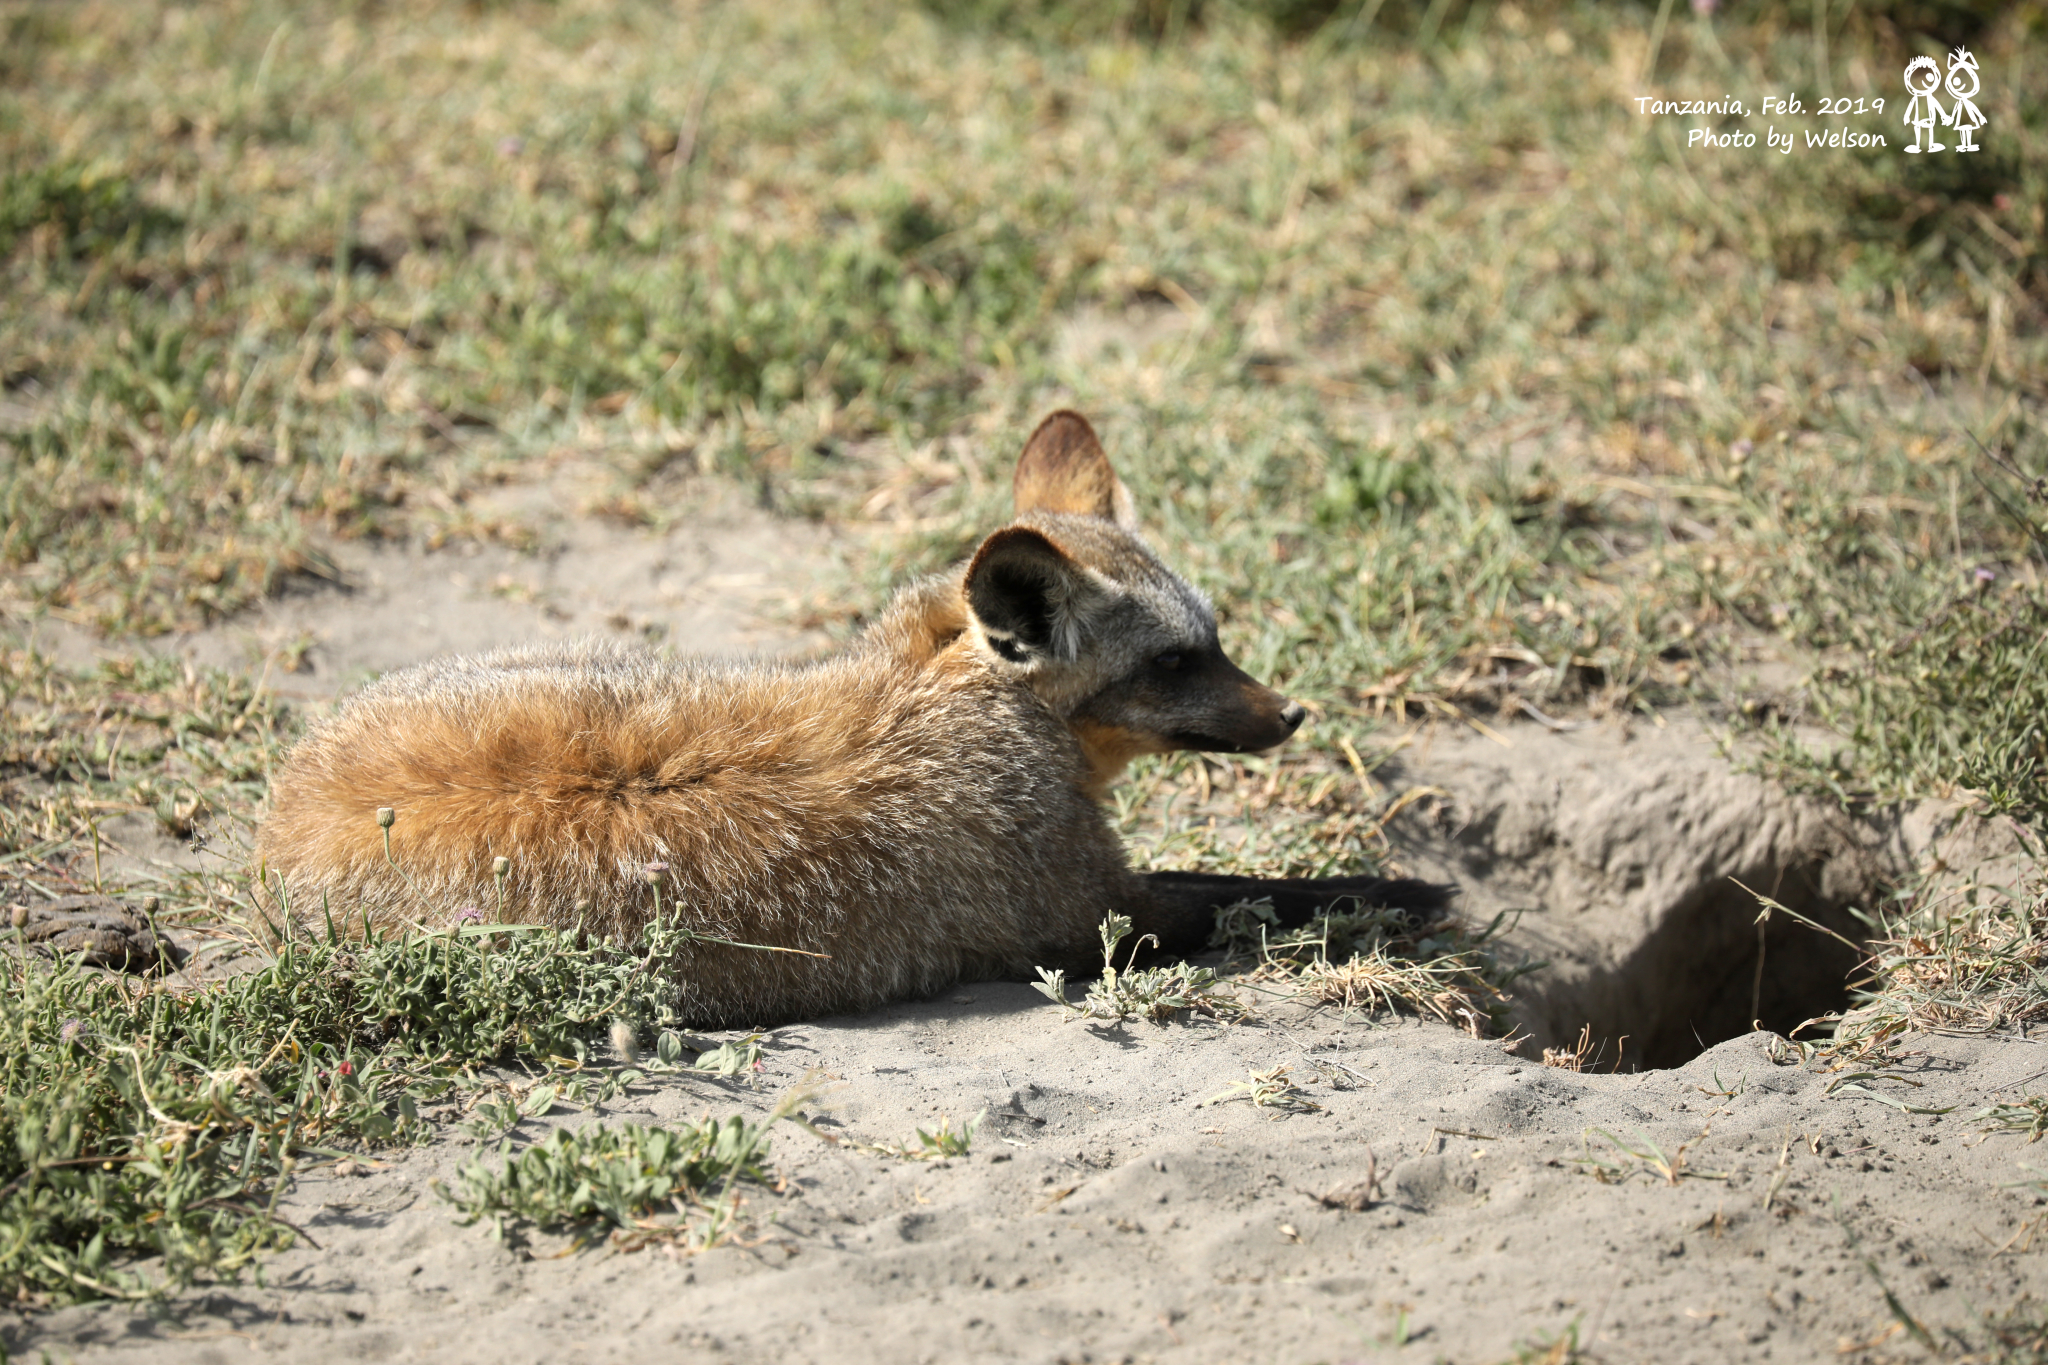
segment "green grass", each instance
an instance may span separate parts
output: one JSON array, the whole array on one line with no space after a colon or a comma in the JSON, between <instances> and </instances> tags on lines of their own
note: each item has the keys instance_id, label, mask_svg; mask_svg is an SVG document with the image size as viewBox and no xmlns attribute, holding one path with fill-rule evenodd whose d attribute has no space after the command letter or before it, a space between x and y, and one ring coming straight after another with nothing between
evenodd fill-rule
<instances>
[{"instance_id":1,"label":"green grass","mask_svg":"<svg viewBox=\"0 0 2048 1365\"><path fill-rule=\"evenodd\" d=\"M248 822L262 799L268 774L294 724L274 697L249 678L189 669L177 660L144 657L109 660L88 673L63 669L30 649L0 651L0 892L15 900L100 890L102 865L92 852L102 841L98 827L119 812L149 812L165 833L215 852L200 862L206 873L138 868L121 884L161 895L167 922L213 918L229 912L248 879L243 865Z\"/></svg>"},{"instance_id":2,"label":"green grass","mask_svg":"<svg viewBox=\"0 0 2048 1365\"><path fill-rule=\"evenodd\" d=\"M1964 477L1951 542L1948 487L1969 459L1958 426L2035 451L2026 377L2039 371L2040 205L2031 87L1994 88L2005 147L1962 172L1873 157L1688 159L1626 104L1647 55L1648 13L1483 14L1427 53L1373 42L1299 44L1220 6L1166 47L1120 38L1052 47L903 10L857 21L805 6L694 12L568 5L318 21L252 4L199 20L145 7L53 13L37 32L36 80L0 103L11 238L0 342L19 407L3 469L18 610L54 610L123 629L159 629L232 609L317 563L308 534L491 534L462 513L465 492L562 447L603 450L628 490L703 467L762 482L788 506L846 515L931 437L968 436L944 488L907 480L896 507L955 518L945 552L990 522L1015 436L1061 391L1100 415L1164 536L1243 611L1287 606L1249 652L1307 689L1406 677L1405 698L1480 693L1501 648L1520 691L1629 697L1682 671L1687 621L1713 638L1784 611L1789 634L1827 637L1833 575L2004 549L1985 500ZM1811 73L1810 40L1769 21L1708 43L1683 23L1659 47L1664 82L1771 87ZM1128 307L1181 309L1189 325L1166 355L1076 358L1060 319ZM1891 58L1855 17L1830 49L1846 90Z\"/></svg>"},{"instance_id":3,"label":"green grass","mask_svg":"<svg viewBox=\"0 0 2048 1365\"><path fill-rule=\"evenodd\" d=\"M534 543L533 528L478 513L473 495L572 456L610 469L590 511L658 524L690 513L706 479L738 480L777 509L881 532L843 596L855 624L907 573L955 559L1002 517L1020 439L1052 405L1095 417L1162 551L1216 598L1234 656L1315 708L1316 723L1279 759L1152 759L1115 798L1142 863L1276 874L1371 868L1401 796L1373 778L1388 719L1692 707L1771 728L1773 772L1863 802L1964 790L2038 828L2044 811L2042 639L2048 183L2038 5L1971 22L1991 125L1980 157L1687 152L1682 121L1638 116L1637 94L1821 92L1896 99L1892 74L1955 15L1931 5L1729 6L1710 23L1683 6L939 3L890 7L515 3L305 10L264 0L72 6L0 0L0 860L0 887L17 900L102 887L102 824L136 810L216 851L199 872L143 868L106 889L152 891L172 924L255 920L242 840L299 717L251 682L127 655L134 640L222 617L329 566L321 546L354 536ZM527 934L358 946L300 944L223 994L186 998L61 973L7 997L30 1048L11 1058L5 1112L45 1116L8 1168L6 1290L44 1302L236 1272L290 1234L264 1214L300 1148L402 1138L407 1087L501 1055L567 1055L637 984L603 944L559 952ZM2034 952L2033 921L1987 915L1949 936L1909 925L1897 980L1966 1012L2025 983L1999 964ZM17 647L23 630L50 619L97 629L116 660L79 674ZM215 1076L237 1071L220 1113L181 1145L139 1096L188 1126ZM1744 680L1754 657L1779 655L1810 682L1767 689ZM212 1009L245 1021L216 1046Z\"/></svg>"},{"instance_id":4,"label":"green grass","mask_svg":"<svg viewBox=\"0 0 2048 1365\"><path fill-rule=\"evenodd\" d=\"M477 1158L460 1169L455 1189L440 1189L465 1225L489 1217L500 1239L515 1235L522 1225L573 1230L585 1237L604 1226L628 1240L713 1241L734 1221L733 1191L739 1181L766 1179L767 1130L735 1116L672 1129L637 1125L592 1125L576 1130L556 1129L542 1140L515 1150L510 1138L500 1144L498 1167Z\"/></svg>"}]
</instances>

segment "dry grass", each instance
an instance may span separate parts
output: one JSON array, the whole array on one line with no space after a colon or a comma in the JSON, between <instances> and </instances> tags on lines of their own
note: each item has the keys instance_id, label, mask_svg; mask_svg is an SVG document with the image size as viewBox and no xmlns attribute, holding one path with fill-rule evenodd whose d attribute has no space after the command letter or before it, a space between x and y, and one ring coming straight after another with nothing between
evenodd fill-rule
<instances>
[{"instance_id":1,"label":"dry grass","mask_svg":"<svg viewBox=\"0 0 2048 1365\"><path fill-rule=\"evenodd\" d=\"M1542 1050L1541 1065L1575 1072L1582 1071L1593 1055L1594 1047L1590 1023L1583 1026L1574 1044L1569 1047L1547 1047Z\"/></svg>"},{"instance_id":2,"label":"dry grass","mask_svg":"<svg viewBox=\"0 0 2048 1365\"><path fill-rule=\"evenodd\" d=\"M1625 1182L1638 1173L1648 1174L1672 1187L1687 1179L1726 1180L1729 1172L1697 1170L1691 1166L1690 1152L1710 1135L1707 1130L1681 1144L1668 1154L1646 1133L1639 1131L1633 1139L1624 1138L1602 1128L1588 1128L1582 1136L1583 1156L1573 1161L1603 1184ZM1597 1151L1594 1141L1596 1137L1601 1141Z\"/></svg>"},{"instance_id":3,"label":"dry grass","mask_svg":"<svg viewBox=\"0 0 2048 1365\"><path fill-rule=\"evenodd\" d=\"M1290 1065L1283 1064L1264 1071L1251 1072L1246 1080L1231 1083L1223 1091L1200 1102L1197 1107L1206 1107L1237 1100L1247 1100L1254 1108L1279 1110L1283 1113L1303 1113L1319 1111L1323 1107L1307 1097L1293 1078Z\"/></svg>"},{"instance_id":4,"label":"dry grass","mask_svg":"<svg viewBox=\"0 0 2048 1365\"><path fill-rule=\"evenodd\" d=\"M1331 913L1293 930L1277 930L1270 906L1258 901L1219 908L1213 945L1227 952L1243 984L1310 1004L1359 1010L1369 1014L1401 1012L1449 1023L1476 1038L1495 1035L1503 1025L1511 999L1506 986L1531 967L1509 970L1494 957L1487 945L1501 926L1501 919L1475 934L1453 919L1423 926L1406 922L1398 912L1372 908Z\"/></svg>"},{"instance_id":5,"label":"dry grass","mask_svg":"<svg viewBox=\"0 0 2048 1365\"><path fill-rule=\"evenodd\" d=\"M1476 1038L1488 1036L1510 997L1486 980L1485 969L1462 951L1424 959L1400 957L1384 949L1336 963L1323 958L1297 966L1267 962L1250 979L1266 982L1284 981L1295 990L1297 998L1317 1004L1376 1012L1405 1012L1451 1024Z\"/></svg>"},{"instance_id":6,"label":"dry grass","mask_svg":"<svg viewBox=\"0 0 2048 1365\"><path fill-rule=\"evenodd\" d=\"M1940 904L1904 910L1872 944L1866 1000L1836 1024L1826 1052L1843 1064L1867 1062L1887 1056L1899 1039L1910 1031L2005 1032L2048 1017L2048 886L2038 881L2016 897L1993 896L1959 910L1944 910Z\"/></svg>"}]
</instances>

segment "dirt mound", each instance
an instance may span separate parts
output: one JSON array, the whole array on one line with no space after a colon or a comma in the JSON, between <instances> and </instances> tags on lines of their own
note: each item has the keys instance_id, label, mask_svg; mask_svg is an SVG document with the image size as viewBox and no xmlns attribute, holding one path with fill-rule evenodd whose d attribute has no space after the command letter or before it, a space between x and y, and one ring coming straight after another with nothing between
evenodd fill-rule
<instances>
[{"instance_id":1,"label":"dirt mound","mask_svg":"<svg viewBox=\"0 0 2048 1365\"><path fill-rule=\"evenodd\" d=\"M1417 735L1382 771L1392 782L1432 793L1408 806L1390 829L1402 860L1418 873L1462 886L1461 911L1478 923L1506 914L1505 941L1522 962L1546 964L1523 981L1514 1013L1532 1051L1575 1044L1583 1030L1602 1067L1669 1068L1756 1026L1789 1034L1805 1021L1846 1007L1872 911L1900 884L1930 865L2010 880L2023 851L2015 835L1945 802L1851 814L1834 801L1789 792L1739 765L1708 726L1679 719L1663 724L1602 725L1561 732L1525 723L1482 734L1444 729Z\"/></svg>"}]
</instances>

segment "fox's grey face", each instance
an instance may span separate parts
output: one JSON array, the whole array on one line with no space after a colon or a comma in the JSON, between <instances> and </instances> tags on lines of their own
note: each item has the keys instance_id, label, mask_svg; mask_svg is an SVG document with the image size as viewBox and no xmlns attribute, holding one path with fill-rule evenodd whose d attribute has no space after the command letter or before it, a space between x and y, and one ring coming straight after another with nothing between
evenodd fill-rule
<instances>
[{"instance_id":1,"label":"fox's grey face","mask_svg":"<svg viewBox=\"0 0 2048 1365\"><path fill-rule=\"evenodd\" d=\"M1181 642L1152 654L1132 675L1084 700L1074 713L1077 720L1102 724L1133 735L1150 738L1160 750L1247 752L1272 748L1293 735L1306 715L1303 707L1251 678L1227 658L1216 641L1212 624L1206 639Z\"/></svg>"},{"instance_id":2,"label":"fox's grey face","mask_svg":"<svg viewBox=\"0 0 2048 1365\"><path fill-rule=\"evenodd\" d=\"M997 533L985 541L967 576L967 599L981 636L1000 666L1013 669L1069 723L1127 756L1180 749L1241 752L1269 748L1290 738L1303 719L1304 708L1252 679L1228 659L1219 646L1213 610L1201 594L1162 566L1137 537L1112 526L1082 524L1081 517L1041 514Z\"/></svg>"},{"instance_id":3,"label":"fox's grey face","mask_svg":"<svg viewBox=\"0 0 2048 1365\"><path fill-rule=\"evenodd\" d=\"M1114 663L1117 672L1075 706L1072 718L1144 738L1151 750L1255 751L1272 747L1290 738L1303 720L1304 708L1248 676L1225 655L1218 641L1213 608L1202 594L1155 562L1155 572L1106 610L1101 626L1106 663Z\"/></svg>"},{"instance_id":4,"label":"fox's grey face","mask_svg":"<svg viewBox=\"0 0 2048 1365\"><path fill-rule=\"evenodd\" d=\"M1076 413L1061 411L1043 421L1024 447L1014 480L1018 520L984 541L968 570L964 594L979 637L995 667L1011 670L1072 726L1096 772L1090 787L1099 790L1132 756L1181 749L1243 752L1273 747L1292 735L1303 720L1304 708L1258 683L1229 661L1219 647L1213 609L1203 596L1158 561L1138 533L1130 496L1116 477L1091 426Z\"/></svg>"}]
</instances>

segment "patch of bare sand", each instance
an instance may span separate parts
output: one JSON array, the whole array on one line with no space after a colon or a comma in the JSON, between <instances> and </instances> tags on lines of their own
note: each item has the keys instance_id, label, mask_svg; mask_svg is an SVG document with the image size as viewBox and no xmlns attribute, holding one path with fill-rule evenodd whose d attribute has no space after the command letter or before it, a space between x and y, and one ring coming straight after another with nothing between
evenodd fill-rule
<instances>
[{"instance_id":1,"label":"patch of bare sand","mask_svg":"<svg viewBox=\"0 0 2048 1365\"><path fill-rule=\"evenodd\" d=\"M547 482L503 488L473 500L468 509L482 520L510 519L533 529L538 547L530 551L472 541L433 551L416 544L357 540L320 547L339 572L338 585L306 580L248 613L198 631L165 637L146 646L199 664L266 674L271 686L287 697L327 700L386 671L444 654L474 652L529 642L609 633L640 637L690 655L789 655L824 646L826 636L799 623L831 561L831 538L821 527L777 517L708 481L688 486L692 503L665 532L640 529L573 513L592 497L595 472L559 468ZM89 662L110 647L85 629L46 619L34 626L33 642L67 662Z\"/></svg>"},{"instance_id":2,"label":"patch of bare sand","mask_svg":"<svg viewBox=\"0 0 2048 1365\"><path fill-rule=\"evenodd\" d=\"M668 1350L711 1361L1494 1360L1573 1326L1598 1360L1667 1362L1836 1359L1844 1342L1905 1348L1879 1280L1924 1324L1963 1326L2048 1287L2026 1237L1999 1253L2039 1210L2016 1138L1980 1136L1972 1113L2042 1087L2048 1055L2026 1038L1916 1037L1894 1078L1856 1084L1780 1062L1743 1016L1795 1013L1841 986L1820 934L1756 917L1733 875L1832 925L1921 853L1943 822L1924 812L1857 822L1732 770L1697 726L1557 733L1512 726L1503 739L1420 735L1381 776L1440 789L1391 831L1411 867L1464 884L1469 915L1520 909L1509 948L1552 965L1528 978L1517 1010L1537 1042L1562 1041L1581 1024L1665 1069L1613 1074L1559 1071L1437 1025L1393 1024L1268 1002L1255 1023L1098 1028L1065 1020L1023 984L970 984L931 1001L777 1030L754 1086L659 1075L602 1111L525 1121L518 1137L597 1118L650 1123L738 1111L761 1117L794 1085L822 1087L810 1111L828 1131L900 1143L918 1126L985 1113L971 1157L927 1164L869 1156L786 1127L774 1140L783 1189L749 1194L754 1235L692 1259L588 1249L457 1226L433 1188L477 1152L454 1133L352 1176L308 1168L283 1209L318 1242L275 1258L262 1284L196 1291L165 1310L88 1307L0 1324L8 1350L79 1359L355 1361L600 1359ZM566 525L548 557L410 556L358 564L355 596L285 602L189 645L255 663L284 631L313 631L309 696L430 653L592 628L619 611L665 622L680 648L802 644L748 617L736 575L759 573L763 602L797 573L773 523L753 523L759 550L697 524L658 538ZM1231 1085L1284 1064L1312 1110L1254 1109ZM533 602L488 593L495 574L536 574Z\"/></svg>"}]
</instances>

